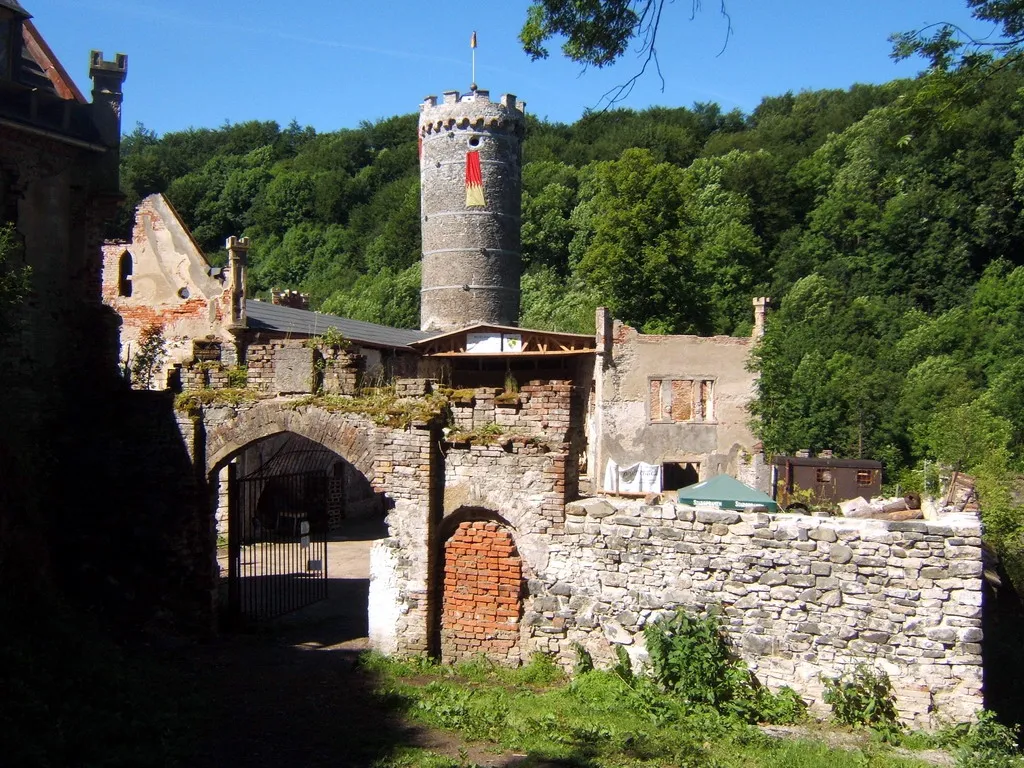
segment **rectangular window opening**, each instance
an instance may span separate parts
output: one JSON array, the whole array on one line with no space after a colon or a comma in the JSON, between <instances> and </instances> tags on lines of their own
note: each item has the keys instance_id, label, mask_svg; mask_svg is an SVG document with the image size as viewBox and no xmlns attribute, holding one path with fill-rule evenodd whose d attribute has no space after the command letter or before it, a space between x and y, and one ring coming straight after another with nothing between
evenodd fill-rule
<instances>
[{"instance_id":1,"label":"rectangular window opening","mask_svg":"<svg viewBox=\"0 0 1024 768\"><path fill-rule=\"evenodd\" d=\"M649 421L657 423L697 423L714 421L714 379L674 378L651 378L649 382Z\"/></svg>"}]
</instances>

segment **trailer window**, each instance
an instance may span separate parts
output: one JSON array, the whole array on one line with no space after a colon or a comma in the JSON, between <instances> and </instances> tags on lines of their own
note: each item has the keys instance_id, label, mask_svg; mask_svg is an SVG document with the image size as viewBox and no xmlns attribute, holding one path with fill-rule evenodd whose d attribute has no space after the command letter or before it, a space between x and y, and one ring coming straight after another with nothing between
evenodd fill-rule
<instances>
[{"instance_id":1,"label":"trailer window","mask_svg":"<svg viewBox=\"0 0 1024 768\"><path fill-rule=\"evenodd\" d=\"M818 468L816 474L818 483L832 483L832 473L830 469L824 468Z\"/></svg>"},{"instance_id":2,"label":"trailer window","mask_svg":"<svg viewBox=\"0 0 1024 768\"><path fill-rule=\"evenodd\" d=\"M862 487L872 485L872 470L858 470L856 477L857 485Z\"/></svg>"}]
</instances>

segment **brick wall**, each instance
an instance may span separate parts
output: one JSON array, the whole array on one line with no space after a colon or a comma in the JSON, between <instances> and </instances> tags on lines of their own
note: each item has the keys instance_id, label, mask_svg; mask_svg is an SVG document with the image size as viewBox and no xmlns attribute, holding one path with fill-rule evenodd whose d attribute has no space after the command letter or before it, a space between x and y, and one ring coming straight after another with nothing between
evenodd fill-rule
<instances>
[{"instance_id":1,"label":"brick wall","mask_svg":"<svg viewBox=\"0 0 1024 768\"><path fill-rule=\"evenodd\" d=\"M472 397L459 400L453 403L452 409L457 428L469 431L495 422L507 431L515 434L543 436L551 442L568 442L573 428L573 384L568 381L547 381L534 380L521 387L517 397L504 393L500 388L481 387L474 389Z\"/></svg>"},{"instance_id":2,"label":"brick wall","mask_svg":"<svg viewBox=\"0 0 1024 768\"><path fill-rule=\"evenodd\" d=\"M443 660L453 662L466 659L482 653L493 660L519 661L518 643L522 585L522 564L510 532L494 522L474 521L461 523L445 544L444 555L444 581L441 632L441 651Z\"/></svg>"}]
</instances>

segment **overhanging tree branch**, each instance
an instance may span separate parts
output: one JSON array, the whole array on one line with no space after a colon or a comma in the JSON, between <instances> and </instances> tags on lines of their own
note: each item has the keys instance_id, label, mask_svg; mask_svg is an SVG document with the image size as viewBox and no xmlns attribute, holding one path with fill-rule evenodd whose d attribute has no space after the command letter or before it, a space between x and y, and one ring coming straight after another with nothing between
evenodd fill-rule
<instances>
[{"instance_id":1,"label":"overhanging tree branch","mask_svg":"<svg viewBox=\"0 0 1024 768\"><path fill-rule=\"evenodd\" d=\"M548 57L547 41L554 37L565 38L561 48L566 57L583 65L584 71L590 66L601 68L618 62L634 40L640 41L636 56L642 61L639 71L622 84L606 92L599 102L606 109L627 98L635 85L653 63L663 91L665 83L657 53L657 41L665 7L674 0L538 0L529 7L526 21L520 33L520 40L526 53L534 60ZM726 0L719 0L719 11L727 25L721 53L725 50L733 30ZM702 0L691 0L691 21L702 9Z\"/></svg>"}]
</instances>

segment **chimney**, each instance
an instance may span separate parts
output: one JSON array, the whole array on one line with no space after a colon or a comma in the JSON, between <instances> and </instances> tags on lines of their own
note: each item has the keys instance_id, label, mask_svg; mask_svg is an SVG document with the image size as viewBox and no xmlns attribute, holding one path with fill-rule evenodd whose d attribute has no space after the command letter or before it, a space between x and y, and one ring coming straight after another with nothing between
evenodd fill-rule
<instances>
[{"instance_id":1,"label":"chimney","mask_svg":"<svg viewBox=\"0 0 1024 768\"><path fill-rule=\"evenodd\" d=\"M226 242L226 248L228 252L228 282L226 288L230 298L230 318L229 327L236 328L244 328L247 324L245 301L247 286L247 255L250 243L248 237L238 238L231 235Z\"/></svg>"},{"instance_id":2,"label":"chimney","mask_svg":"<svg viewBox=\"0 0 1024 768\"><path fill-rule=\"evenodd\" d=\"M752 336L755 340L763 337L765 330L766 319L772 300L768 297L757 297L753 299L754 317L754 326Z\"/></svg>"}]
</instances>

